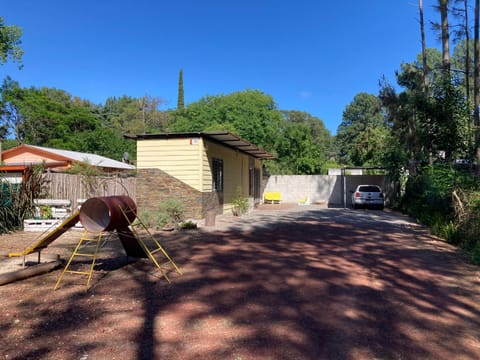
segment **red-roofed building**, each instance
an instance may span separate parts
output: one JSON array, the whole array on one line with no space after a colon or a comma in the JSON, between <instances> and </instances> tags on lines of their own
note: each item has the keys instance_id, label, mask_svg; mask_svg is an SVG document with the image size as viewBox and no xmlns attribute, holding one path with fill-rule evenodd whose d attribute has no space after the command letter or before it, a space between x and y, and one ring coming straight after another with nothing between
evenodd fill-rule
<instances>
[{"instance_id":1,"label":"red-roofed building","mask_svg":"<svg viewBox=\"0 0 480 360\"><path fill-rule=\"evenodd\" d=\"M98 155L67 150L63 150L37 146L23 144L16 147L3 151L0 156L0 172L5 173L22 173L28 167L35 165L41 165L53 172L63 172L71 168L74 163L86 162L92 166L100 168L103 172L122 172L134 170L136 166Z\"/></svg>"}]
</instances>

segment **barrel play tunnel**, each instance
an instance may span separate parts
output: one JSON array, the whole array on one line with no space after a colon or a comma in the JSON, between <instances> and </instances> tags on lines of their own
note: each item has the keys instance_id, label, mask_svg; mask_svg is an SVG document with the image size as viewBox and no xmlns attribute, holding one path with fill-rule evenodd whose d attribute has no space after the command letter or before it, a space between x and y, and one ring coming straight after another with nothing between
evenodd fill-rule
<instances>
[{"instance_id":1,"label":"barrel play tunnel","mask_svg":"<svg viewBox=\"0 0 480 360\"><path fill-rule=\"evenodd\" d=\"M136 218L137 207L134 201L128 196L109 196L107 197L101 197L91 198L84 202L80 208L79 219L84 228L91 233L96 233L112 231L116 231L123 246L128 256L142 258L149 257L128 226L133 224Z\"/></svg>"},{"instance_id":2,"label":"barrel play tunnel","mask_svg":"<svg viewBox=\"0 0 480 360\"><path fill-rule=\"evenodd\" d=\"M149 230L137 215L137 207L133 199L127 196L93 197L84 202L80 209L67 218L58 226L21 252L8 254L9 257L21 257L36 252L40 255L41 251L80 221L85 230L56 283L55 288L56 290L66 272L70 273L88 275L87 286L88 291L103 233L107 232L116 231L127 256L138 258L149 258L161 271L164 278L169 282L170 281L165 271L154 256L157 252L161 252L178 274L182 275L181 271L159 242L151 234ZM9 276L0 277L0 285L5 284L50 271L59 266L59 260L50 266L38 265L38 271L32 269L20 271L16 274L5 274ZM86 256L91 259L90 270L86 272L70 270L70 266L75 256ZM79 250L87 243L96 243L94 251L90 254ZM142 230L139 234L138 227Z\"/></svg>"}]
</instances>

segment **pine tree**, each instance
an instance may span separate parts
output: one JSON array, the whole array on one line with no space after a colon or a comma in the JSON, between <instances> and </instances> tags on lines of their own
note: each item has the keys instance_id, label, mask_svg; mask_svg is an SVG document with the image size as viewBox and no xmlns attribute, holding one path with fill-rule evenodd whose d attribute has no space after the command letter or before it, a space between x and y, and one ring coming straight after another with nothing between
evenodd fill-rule
<instances>
[{"instance_id":1,"label":"pine tree","mask_svg":"<svg viewBox=\"0 0 480 360\"><path fill-rule=\"evenodd\" d=\"M480 0L475 0L474 15L474 116L475 138L477 163L480 159L480 114L479 110L480 102L480 86L479 82L480 70L480 50L479 46L480 38ZM477 164L477 175L480 175L480 166Z\"/></svg>"},{"instance_id":2,"label":"pine tree","mask_svg":"<svg viewBox=\"0 0 480 360\"><path fill-rule=\"evenodd\" d=\"M450 61L449 38L449 33L448 12L449 0L439 0L439 3L438 7L440 12L441 18L441 24L440 24L442 44L442 64L444 73L449 79L450 75Z\"/></svg>"},{"instance_id":3,"label":"pine tree","mask_svg":"<svg viewBox=\"0 0 480 360\"><path fill-rule=\"evenodd\" d=\"M428 75L427 60L426 47L425 34L424 27L423 4L423 0L419 0L419 12L420 22L421 36L422 54L423 74L423 78L424 94L426 100L428 97Z\"/></svg>"},{"instance_id":4,"label":"pine tree","mask_svg":"<svg viewBox=\"0 0 480 360\"><path fill-rule=\"evenodd\" d=\"M183 71L181 68L179 73L178 88L178 93L177 108L177 112L182 113L184 112L184 97L183 78Z\"/></svg>"}]
</instances>

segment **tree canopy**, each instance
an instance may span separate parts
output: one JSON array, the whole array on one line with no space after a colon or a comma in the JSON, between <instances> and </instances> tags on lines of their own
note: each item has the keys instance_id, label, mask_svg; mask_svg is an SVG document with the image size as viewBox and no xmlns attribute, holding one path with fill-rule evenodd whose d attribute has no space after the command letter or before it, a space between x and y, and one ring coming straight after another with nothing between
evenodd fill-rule
<instances>
[{"instance_id":1,"label":"tree canopy","mask_svg":"<svg viewBox=\"0 0 480 360\"><path fill-rule=\"evenodd\" d=\"M280 111L272 97L258 90L246 90L225 95L207 96L187 106L183 112L175 110L159 110L164 101L158 98L146 96L139 98L125 96L108 98L103 105L95 105L88 101L77 98L62 90L50 88L22 88L18 82L7 77L0 88L0 128L4 137L14 137L17 143L23 143L96 153L120 160L126 151L135 159L135 142L124 140L123 133L135 134L168 132L183 132L217 130L228 130L277 156L278 160L267 162L267 167L272 173L285 174L317 174L326 172L325 165L334 152L332 148L332 137L321 120L305 112L299 111ZM5 145L12 146L16 144L10 141Z\"/></svg>"},{"instance_id":2,"label":"tree canopy","mask_svg":"<svg viewBox=\"0 0 480 360\"><path fill-rule=\"evenodd\" d=\"M20 27L13 25L6 25L4 19L0 15L0 64L4 64L10 60L18 63L20 68L22 65L22 57L24 52L22 48L20 47L21 43L22 30Z\"/></svg>"},{"instance_id":3,"label":"tree canopy","mask_svg":"<svg viewBox=\"0 0 480 360\"><path fill-rule=\"evenodd\" d=\"M165 102L158 97L144 96L140 98L134 98L126 95L117 98L111 97L107 99L104 105L100 110L107 126L129 134L141 134L164 131L171 120L171 116L167 113L160 111L160 106Z\"/></svg>"},{"instance_id":4,"label":"tree canopy","mask_svg":"<svg viewBox=\"0 0 480 360\"><path fill-rule=\"evenodd\" d=\"M340 162L357 166L366 165L381 165L381 151L384 146L388 131L385 125L385 119L382 113L382 105L378 97L374 95L366 93L360 93L355 96L353 100L346 108L343 114L342 121L338 128L336 138L336 145Z\"/></svg>"},{"instance_id":5,"label":"tree canopy","mask_svg":"<svg viewBox=\"0 0 480 360\"><path fill-rule=\"evenodd\" d=\"M228 130L277 156L278 160L266 163L268 170L275 173L306 174L317 174L325 171L324 166L331 148L331 136L321 120L307 113L299 111L279 111L273 97L257 90L246 90L225 95L207 96L194 103L189 104L181 114L177 112L175 120L170 124L169 129L175 132L202 131L211 130Z\"/></svg>"},{"instance_id":6,"label":"tree canopy","mask_svg":"<svg viewBox=\"0 0 480 360\"><path fill-rule=\"evenodd\" d=\"M269 151L274 150L275 138L278 133L281 116L272 97L257 90L245 90L247 91L235 92L227 95L207 96L187 106L183 114L179 114L174 122L170 125L170 131L180 132L191 131L220 130L227 129L238 134L241 137Z\"/></svg>"},{"instance_id":7,"label":"tree canopy","mask_svg":"<svg viewBox=\"0 0 480 360\"><path fill-rule=\"evenodd\" d=\"M123 130L129 128L123 124L117 124L118 128L110 125L115 122L115 118L112 114L107 112L103 106L95 105L88 101L77 98L62 90L51 88L22 88L19 83L7 77L0 88L0 137L14 137L15 142L10 141L5 145L12 146L21 143L79 151L92 152L120 160L125 151L135 155L135 145L130 141L123 140Z\"/></svg>"},{"instance_id":8,"label":"tree canopy","mask_svg":"<svg viewBox=\"0 0 480 360\"><path fill-rule=\"evenodd\" d=\"M277 137L277 141L275 145L276 152L278 156L277 165L280 172L288 172L294 174L318 174L326 172L325 165L331 152L332 139L330 133L325 127L321 120L305 112L297 111L282 111L283 118L281 124L280 136Z\"/></svg>"}]
</instances>

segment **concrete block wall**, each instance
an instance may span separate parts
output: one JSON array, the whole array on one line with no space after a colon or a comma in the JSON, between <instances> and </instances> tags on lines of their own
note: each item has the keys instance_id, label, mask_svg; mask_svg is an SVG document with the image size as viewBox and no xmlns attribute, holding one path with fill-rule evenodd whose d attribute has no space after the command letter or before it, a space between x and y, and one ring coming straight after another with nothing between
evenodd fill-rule
<instances>
[{"instance_id":1,"label":"concrete block wall","mask_svg":"<svg viewBox=\"0 0 480 360\"><path fill-rule=\"evenodd\" d=\"M337 175L271 175L268 179L264 192L282 192L282 202L291 203L298 203L300 199L307 197L312 203L319 202L324 202L330 206L343 206L344 202L344 195L343 176ZM351 205L351 192L355 189L357 185L364 184L374 184L382 186L385 190L385 177L382 175L352 175L346 177L346 194L347 206Z\"/></svg>"},{"instance_id":2,"label":"concrete block wall","mask_svg":"<svg viewBox=\"0 0 480 360\"><path fill-rule=\"evenodd\" d=\"M337 192L339 191L333 191L339 186L340 176L308 175L273 175L269 177L264 192L277 191L282 193L282 202L292 203L296 203L301 199L308 197L312 203L313 202L341 203L341 197L336 198Z\"/></svg>"}]
</instances>

